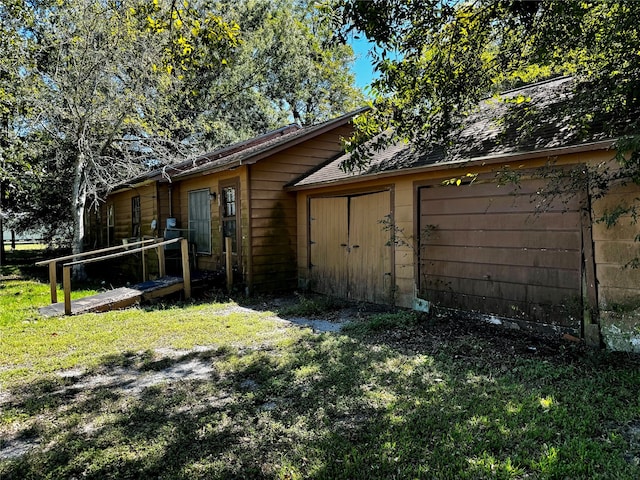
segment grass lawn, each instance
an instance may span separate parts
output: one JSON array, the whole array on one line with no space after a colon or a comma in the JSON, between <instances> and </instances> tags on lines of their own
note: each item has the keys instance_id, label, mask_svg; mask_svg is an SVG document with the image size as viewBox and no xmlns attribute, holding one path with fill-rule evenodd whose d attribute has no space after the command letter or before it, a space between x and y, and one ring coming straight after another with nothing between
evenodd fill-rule
<instances>
[{"instance_id":1,"label":"grass lawn","mask_svg":"<svg viewBox=\"0 0 640 480\"><path fill-rule=\"evenodd\" d=\"M29 279L11 277L0 285L0 479L134 478L193 479L262 478L266 479L559 478L640 479L640 362L637 357L589 350L580 345L549 339L544 341L519 333L447 318L422 318L408 312L380 313L351 309L357 319L340 333L318 333L286 324L278 316L315 313L318 300L306 300L286 308L268 301L253 301L259 308L246 308L233 302L206 302L155 306L108 313L46 319L38 316L36 308L48 300L48 285Z\"/></svg>"}]
</instances>

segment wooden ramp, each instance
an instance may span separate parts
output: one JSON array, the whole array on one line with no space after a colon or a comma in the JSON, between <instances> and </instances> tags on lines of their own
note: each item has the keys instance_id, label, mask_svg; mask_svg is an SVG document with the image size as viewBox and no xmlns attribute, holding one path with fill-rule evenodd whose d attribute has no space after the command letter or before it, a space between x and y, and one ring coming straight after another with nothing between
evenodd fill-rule
<instances>
[{"instance_id":1,"label":"wooden ramp","mask_svg":"<svg viewBox=\"0 0 640 480\"><path fill-rule=\"evenodd\" d=\"M182 277L163 277L159 279L147 281L130 287L123 287L75 300L71 301L71 315L92 312L103 312L116 309L124 308L144 301L162 297L184 289L184 281ZM61 316L65 315L64 302L58 302L39 309L40 314L48 317Z\"/></svg>"}]
</instances>

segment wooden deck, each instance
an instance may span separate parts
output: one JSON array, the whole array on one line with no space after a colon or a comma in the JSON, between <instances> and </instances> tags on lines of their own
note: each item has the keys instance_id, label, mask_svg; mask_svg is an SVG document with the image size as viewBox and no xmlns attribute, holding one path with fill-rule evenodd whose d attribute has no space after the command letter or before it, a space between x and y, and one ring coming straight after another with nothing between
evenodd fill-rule
<instances>
[{"instance_id":1,"label":"wooden deck","mask_svg":"<svg viewBox=\"0 0 640 480\"><path fill-rule=\"evenodd\" d=\"M181 290L184 288L184 281L182 277L163 277L159 279L147 281L130 287L123 287L115 289L79 299L71 301L71 315L92 312L101 312L128 307L135 304L153 299L162 297ZM39 309L40 314L47 317L60 316L65 315L64 302L58 302Z\"/></svg>"}]
</instances>

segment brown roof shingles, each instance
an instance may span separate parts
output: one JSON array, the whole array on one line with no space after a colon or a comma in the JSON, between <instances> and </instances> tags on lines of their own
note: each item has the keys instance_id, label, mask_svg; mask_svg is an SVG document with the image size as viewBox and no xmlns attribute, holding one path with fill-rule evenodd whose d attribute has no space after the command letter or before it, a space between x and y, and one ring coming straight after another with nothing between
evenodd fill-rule
<instances>
[{"instance_id":1,"label":"brown roof shingles","mask_svg":"<svg viewBox=\"0 0 640 480\"><path fill-rule=\"evenodd\" d=\"M446 149L437 146L426 152L418 150L415 146L403 143L392 145L374 154L365 168L351 172L344 172L340 167L341 163L349 158L349 154L344 154L294 183L291 187L296 188L336 182L384 172L390 172L429 165L460 163L472 161L479 158L505 156L512 154L538 151L599 141L611 138L612 125L611 118L589 114L595 110L588 97L576 98L572 89L574 83L572 77L561 77L505 92L496 98L490 98L482 102L477 110L466 119L458 132L451 137L451 145Z\"/></svg>"},{"instance_id":2,"label":"brown roof shingles","mask_svg":"<svg viewBox=\"0 0 640 480\"><path fill-rule=\"evenodd\" d=\"M273 153L320 134L326 131L349 122L358 114L367 111L367 106L319 124L303 127L296 125L289 125L267 133L263 135L212 151L176 164L168 165L137 177L120 185L115 189L124 188L148 181L172 181L190 176L223 170L244 162L252 163Z\"/></svg>"}]
</instances>

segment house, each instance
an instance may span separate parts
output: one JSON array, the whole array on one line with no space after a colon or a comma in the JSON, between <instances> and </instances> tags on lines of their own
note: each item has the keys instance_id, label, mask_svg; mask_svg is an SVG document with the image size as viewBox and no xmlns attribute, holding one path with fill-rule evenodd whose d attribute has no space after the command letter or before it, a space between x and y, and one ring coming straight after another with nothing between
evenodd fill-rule
<instances>
[{"instance_id":1,"label":"house","mask_svg":"<svg viewBox=\"0 0 640 480\"><path fill-rule=\"evenodd\" d=\"M107 198L97 220L101 239L97 245L117 244L139 237L185 236L192 245L194 267L201 271L225 270L225 237L231 237L232 260L237 282L242 283L248 291L275 291L295 288L297 281L296 261L297 235L296 194L285 191L283 187L309 170L342 153L342 138L350 135L352 118L363 110L359 110L317 125L306 127L291 125L268 133L141 176L114 188Z\"/></svg>"},{"instance_id":2,"label":"house","mask_svg":"<svg viewBox=\"0 0 640 480\"><path fill-rule=\"evenodd\" d=\"M436 148L426 152L401 142L375 154L367 168L347 174L339 168L347 154L331 160L286 187L297 194L298 216L298 286L331 295L421 309L434 305L476 315L489 321L519 328L567 333L620 350L640 350L640 270L624 267L640 253L636 238L640 229L628 212L611 228L599 219L618 205L631 205L640 194L637 184L621 179L602 197L593 190L587 170L617 169L613 150L617 136L624 133L624 123L606 113L580 116L577 121L567 112L576 105L571 78L558 78L503 93L500 98L486 99L464 125L448 149Z\"/></svg>"}]
</instances>

